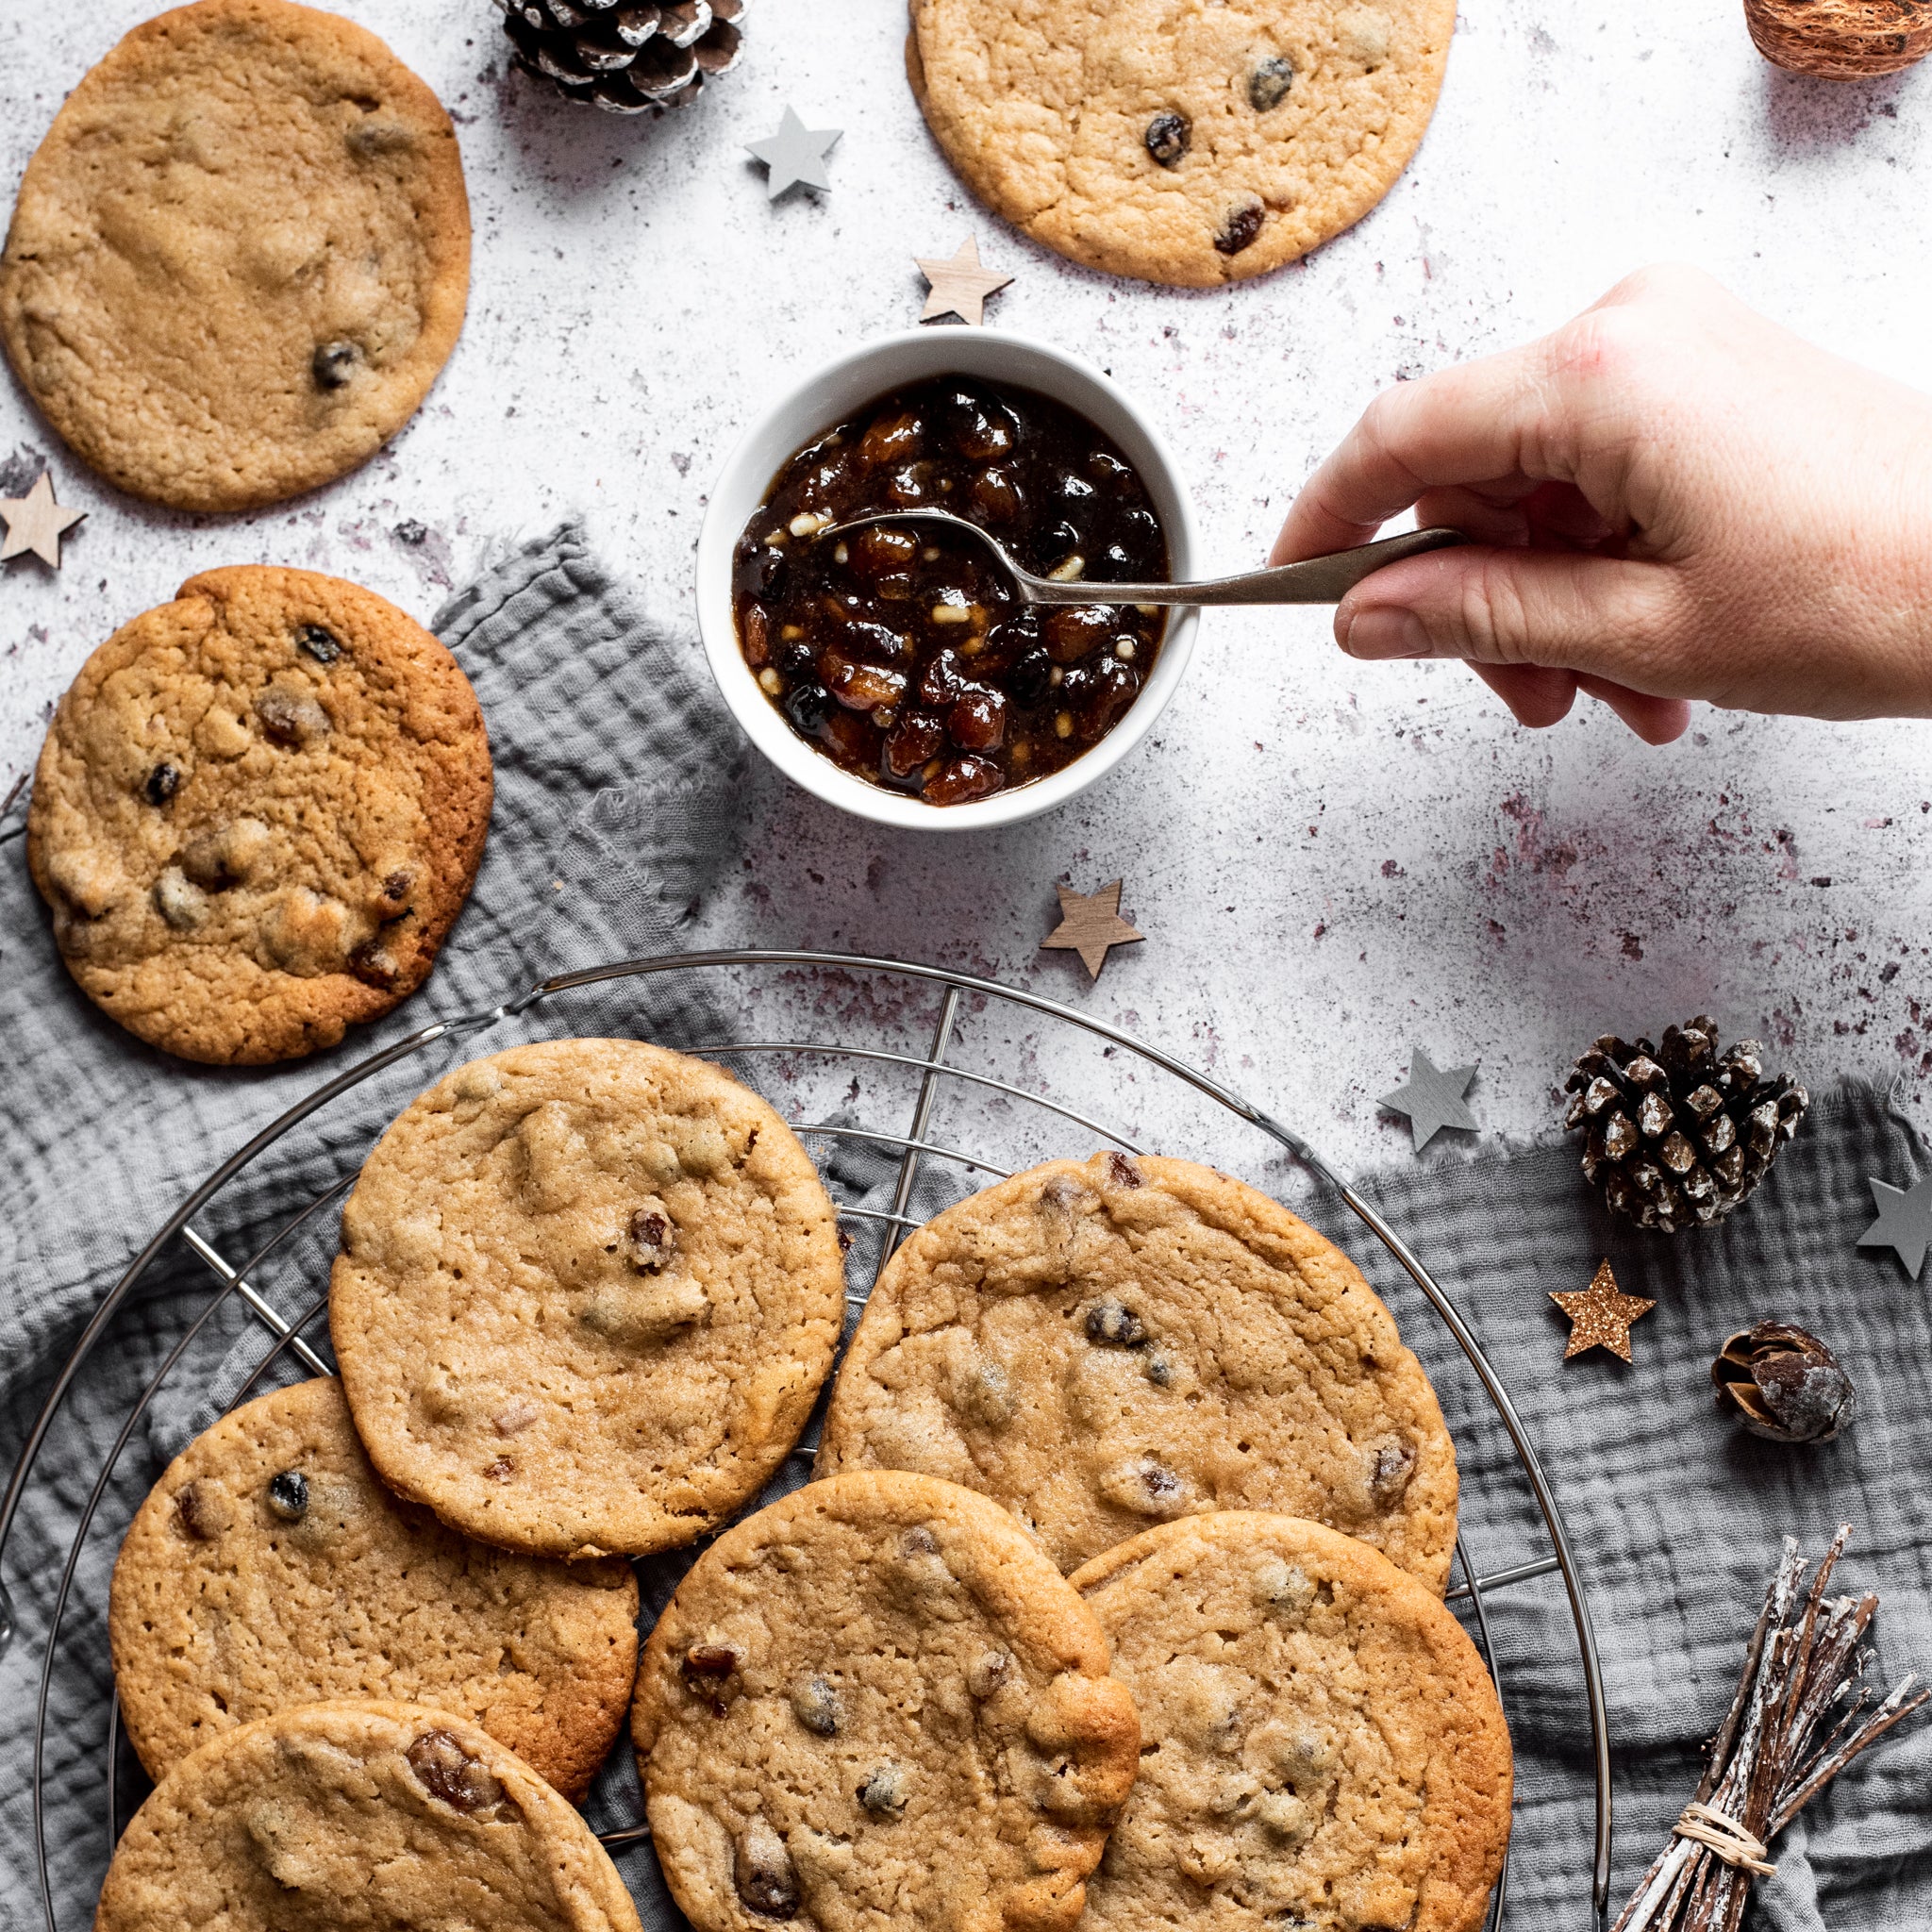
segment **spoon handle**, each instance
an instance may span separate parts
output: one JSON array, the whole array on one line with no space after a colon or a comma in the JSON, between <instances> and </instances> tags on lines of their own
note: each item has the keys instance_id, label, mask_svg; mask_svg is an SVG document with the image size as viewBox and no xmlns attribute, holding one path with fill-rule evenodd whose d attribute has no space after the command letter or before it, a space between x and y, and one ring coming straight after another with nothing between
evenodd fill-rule
<instances>
[{"instance_id":1,"label":"spoon handle","mask_svg":"<svg viewBox=\"0 0 1932 1932\"><path fill-rule=\"evenodd\" d=\"M1186 607L1337 603L1358 581L1385 566L1427 552L1469 541L1461 532L1439 527L1415 531L1310 559L1221 579L1181 584L1131 584L1041 580L1029 588L1027 601L1054 605L1124 604Z\"/></svg>"}]
</instances>

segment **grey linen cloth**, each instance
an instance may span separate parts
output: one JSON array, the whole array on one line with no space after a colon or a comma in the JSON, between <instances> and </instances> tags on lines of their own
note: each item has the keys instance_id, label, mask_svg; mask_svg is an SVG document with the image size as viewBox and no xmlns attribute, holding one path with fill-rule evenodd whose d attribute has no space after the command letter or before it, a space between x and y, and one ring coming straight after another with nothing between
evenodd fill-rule
<instances>
[{"instance_id":1,"label":"grey linen cloth","mask_svg":"<svg viewBox=\"0 0 1932 1932\"><path fill-rule=\"evenodd\" d=\"M1603 1654L1616 1751L1619 1906L1697 1779L1697 1746L1721 1719L1783 1533L1819 1551L1841 1519L1857 1531L1840 1580L1883 1591L1875 1676L1932 1671L1932 1507L1922 1448L1932 1315L1891 1255L1854 1248L1871 1212L1868 1175L1909 1185L1927 1153L1872 1090L1826 1094L1759 1194L1725 1228L1663 1241L1609 1222L1594 1206L1567 1146L1499 1150L1470 1159L1447 1144L1363 1182L1469 1316L1541 1448L1580 1557ZM499 801L477 890L425 993L332 1055L279 1071L197 1069L152 1053L98 1017L66 979L25 871L17 810L0 839L0 1465L10 1467L47 1382L91 1307L179 1198L254 1131L332 1072L382 1042L569 967L674 949L675 924L730 855L742 749L681 643L647 623L568 526L509 558L441 612L436 625L475 683L491 727ZM106 1585L122 1527L166 1460L227 1401L301 1372L282 1357L261 1376L264 1340L232 1305L193 1338L158 1401L134 1422L81 1555L49 1685L45 1777L49 1865L58 1932L86 1925L108 1855ZM141 1391L208 1299L207 1273L176 1257L158 1269L82 1373L50 1436L1 1569L21 1629L0 1662L0 1926L41 1923L28 1788L35 1706L48 1619L79 1509ZM1591 1825L1588 1731L1575 1648L1559 1585L1546 1578L1490 1600L1519 1768L1511 1924L1586 1932ZM1877 1932L1932 1922L1932 1723L1878 1748L1786 1835L1753 1909L1760 1932ZM1459 1446L1465 1532L1477 1568L1491 1572L1544 1552L1533 1504L1474 1376L1417 1292L1340 1206L1280 1169L1280 1191L1362 1260L1436 1379ZM1767 1313L1809 1325L1832 1341L1859 1385L1860 1418L1838 1443L1806 1451L1751 1441L1714 1410L1706 1365L1725 1334ZM353 1170L375 1127L469 1048L459 1041L404 1061L291 1136L216 1204L208 1232L233 1257ZM570 994L480 1036L489 1049L525 1034L633 1032L686 1046L732 1037L719 988L682 973ZM1624 1288L1659 1302L1636 1329L1633 1369L1598 1355L1560 1363L1565 1326L1547 1293L1584 1286L1606 1253ZM332 1202L250 1275L286 1314L307 1307L325 1284L337 1224ZM889 1151L824 1135L808 1141L841 1200L886 1207L897 1168ZM586 1807L600 1829L641 1816L635 1770L620 1743ZM645 1843L617 1853L650 1932L679 1926ZM647 1624L692 1557L641 1564ZM962 1191L953 1174L924 1171L911 1210L930 1215ZM862 1223L850 1265L855 1295L869 1281L878 1236ZM768 1494L807 1478L801 1455Z\"/></svg>"}]
</instances>

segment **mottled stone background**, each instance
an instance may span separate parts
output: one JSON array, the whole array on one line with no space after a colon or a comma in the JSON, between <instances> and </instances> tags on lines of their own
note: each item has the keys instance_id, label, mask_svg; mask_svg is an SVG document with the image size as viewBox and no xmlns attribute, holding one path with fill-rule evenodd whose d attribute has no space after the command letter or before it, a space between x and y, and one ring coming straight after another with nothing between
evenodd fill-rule
<instances>
[{"instance_id":1,"label":"mottled stone background","mask_svg":"<svg viewBox=\"0 0 1932 1932\"><path fill-rule=\"evenodd\" d=\"M657 608L688 612L691 555L710 477L760 397L846 341L917 317L915 254L950 253L969 231L1019 281L991 308L995 325L1045 334L1104 363L1163 424L1197 493L1212 569L1257 562L1294 486L1378 388L1551 326L1638 264L1672 256L1701 263L1801 331L1909 380L1924 376L1932 308L1932 70L1852 87L1780 75L1752 51L1735 0L1646 6L1472 0L1461 19L1441 110L1418 160L1378 211L1304 265L1224 293L1171 292L1087 275L1036 250L969 202L927 137L902 78L900 0L758 0L746 63L687 114L645 126L568 110L505 69L491 0L347 0L445 98L460 125L478 243L468 331L423 414L378 460L327 491L257 518L165 515L111 493L58 448L11 379L0 385L0 457L15 488L50 454L62 497L91 513L58 577L28 559L0 575L0 795L28 767L55 697L102 636L206 565L277 560L351 575L424 617L489 554L579 505ZM1707 713L1682 744L1647 750L1591 704L1552 732L1525 733L1459 668L1349 664L1332 649L1324 612L1208 616L1187 684L1155 738L1101 789L1058 815L994 836L882 833L768 781L751 794L743 867L695 928L703 939L901 953L1020 981L1124 1024L1241 1085L1354 1165L1401 1156L1404 1130L1375 1109L1419 1040L1441 1061L1480 1060L1473 1102L1490 1136L1544 1133L1570 1054L1602 1028L1642 1029L1707 1008L1821 1087L1841 1073L1893 1078L1923 1124L1932 1079L1927 951L1932 874L1932 729L1922 724L1843 726ZM10 184L64 93L119 33L155 9L143 0L0 0L0 170ZM1121 873L1146 944L1117 956L1095 989L1070 955L1039 955L1059 876L1090 888ZM811 125L842 125L831 197L770 207L741 144L770 130L789 100ZM1040 1041L1014 1026L987 1048L1030 1079Z\"/></svg>"}]
</instances>

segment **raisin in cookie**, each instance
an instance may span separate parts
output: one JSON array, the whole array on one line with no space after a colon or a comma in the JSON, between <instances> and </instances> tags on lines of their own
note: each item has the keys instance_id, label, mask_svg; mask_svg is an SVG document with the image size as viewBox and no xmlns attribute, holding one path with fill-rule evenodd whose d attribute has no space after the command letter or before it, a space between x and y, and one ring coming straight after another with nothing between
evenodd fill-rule
<instances>
[{"instance_id":1,"label":"raisin in cookie","mask_svg":"<svg viewBox=\"0 0 1932 1932\"><path fill-rule=\"evenodd\" d=\"M467 301L471 224L454 128L434 94L374 36L344 19L277 0L201 0L137 26L74 89L25 171L0 269L0 335L20 379L71 447L122 490L183 509L224 512L267 505L326 483L362 463L412 416L455 344Z\"/></svg>"},{"instance_id":2,"label":"raisin in cookie","mask_svg":"<svg viewBox=\"0 0 1932 1932\"><path fill-rule=\"evenodd\" d=\"M439 1932L640 1932L638 1914L610 1859L577 1812L514 1755L468 1720L425 1707L383 1701L304 1705L219 1734L177 1764L143 1803L119 1842L102 1890L93 1932L181 1932L181 1927L221 1927L223 1932L391 1932L399 1927L439 1928Z\"/></svg>"},{"instance_id":3,"label":"raisin in cookie","mask_svg":"<svg viewBox=\"0 0 1932 1932\"><path fill-rule=\"evenodd\" d=\"M1070 1579L1098 1615L1112 1646L1114 1672L1133 1691L1144 1734L1139 1779L1089 1891L1086 1924L1100 1932L1164 1932L1180 1924L1269 1932L1477 1932L1501 1868L1510 1824L1512 1757L1506 1724L1487 1671L1461 1625L1433 1595L1366 1545L1311 1523L1275 1514L1230 1512L1157 1526L1094 1559Z\"/></svg>"},{"instance_id":4,"label":"raisin in cookie","mask_svg":"<svg viewBox=\"0 0 1932 1932\"><path fill-rule=\"evenodd\" d=\"M37 765L28 832L28 865L53 913L55 938L75 980L107 1013L149 1043L195 1060L247 1065L294 1058L339 1042L347 1024L385 1014L425 981L479 866L491 802L491 755L480 708L463 673L438 641L385 600L340 579L287 569L247 566L207 572L184 584L175 601L133 619L92 654L60 702Z\"/></svg>"},{"instance_id":5,"label":"raisin in cookie","mask_svg":"<svg viewBox=\"0 0 1932 1932\"><path fill-rule=\"evenodd\" d=\"M563 1557L645 1553L692 1542L756 1495L795 1442L830 1365L843 1310L842 1261L834 1209L804 1148L766 1103L711 1064L625 1040L563 1040L510 1049L456 1070L413 1103L381 1138L345 1207L331 1288L330 1326L356 1425L380 1475L451 1524L493 1543Z\"/></svg>"},{"instance_id":6,"label":"raisin in cookie","mask_svg":"<svg viewBox=\"0 0 1932 1932\"><path fill-rule=\"evenodd\" d=\"M1384 1307L1345 1255L1271 1199L1215 1171L1182 1160L1100 1154L1084 1165L1060 1161L1017 1175L949 1209L908 1240L879 1277L841 1368L819 1450L820 1474L864 1466L912 1469L984 1491L1012 1509L1068 1571L1153 1523L1221 1508L1274 1508L1316 1518L1365 1539L1441 1593L1454 1545L1457 1487L1453 1447L1429 1383Z\"/></svg>"},{"instance_id":7,"label":"raisin in cookie","mask_svg":"<svg viewBox=\"0 0 1932 1932\"><path fill-rule=\"evenodd\" d=\"M1456 17L1455 0L1074 0L1062 5L1016 8L1010 0L914 0L907 62L915 93L937 140L974 193L1041 243L1090 268L1178 286L1208 287L1261 274L1292 260L1358 220L1387 193L1420 143L1440 90Z\"/></svg>"},{"instance_id":8,"label":"raisin in cookie","mask_svg":"<svg viewBox=\"0 0 1932 1932\"><path fill-rule=\"evenodd\" d=\"M629 1566L617 1560L572 1566L491 1548L447 1530L427 1512L399 1502L377 1481L355 1435L339 1381L321 1377L258 1397L217 1423L173 1462L135 1517L116 1560L108 1625L122 1717L142 1764L155 1778L214 1733L301 1703L375 1697L458 1711L481 1725L568 1797L580 1797L613 1742L630 1701L636 1665L638 1585Z\"/></svg>"},{"instance_id":9,"label":"raisin in cookie","mask_svg":"<svg viewBox=\"0 0 1932 1932\"><path fill-rule=\"evenodd\" d=\"M1059 1932L1079 1919L1085 1882L1134 1779L1140 1736L1132 1701L1108 1673L1108 1648L1091 1611L1005 1511L974 1493L926 1477L884 1472L811 1483L732 1528L698 1559L652 1633L641 1669L633 1725L655 1847L673 1894L698 1932L748 1932L784 1919L833 1932L897 1932L913 1925L957 1932Z\"/></svg>"}]
</instances>

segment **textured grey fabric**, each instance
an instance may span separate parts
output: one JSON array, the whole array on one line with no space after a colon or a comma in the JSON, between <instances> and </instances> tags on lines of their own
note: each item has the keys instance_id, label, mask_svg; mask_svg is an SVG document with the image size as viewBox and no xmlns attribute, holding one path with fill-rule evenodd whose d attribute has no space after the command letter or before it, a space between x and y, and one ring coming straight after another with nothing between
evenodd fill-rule
<instances>
[{"instance_id":1,"label":"textured grey fabric","mask_svg":"<svg viewBox=\"0 0 1932 1932\"><path fill-rule=\"evenodd\" d=\"M1922 1443L1932 1312L1892 1257L1854 1248L1871 1212L1867 1175L1908 1183L1927 1156L1875 1092L1828 1093L1765 1188L1726 1228L1666 1241L1602 1218L1563 1146L1497 1152L1471 1160L1442 1145L1367 1185L1470 1318L1541 1447L1581 1558L1602 1646L1617 1751L1619 1905L1696 1779L1696 1746L1722 1716L1782 1533L1820 1549L1840 1519L1857 1530L1842 1579L1882 1591L1878 1675L1932 1671L1932 1507ZM741 746L683 646L644 622L568 526L494 570L436 621L475 683L492 729L499 804L478 888L425 993L333 1055L288 1069L226 1073L167 1060L100 1020L65 978L22 863L19 811L0 835L0 1459L9 1468L48 1378L96 1298L185 1191L275 1114L375 1046L568 967L671 949L676 922L729 854L742 774ZM0 1926L39 1925L27 1777L44 1631L77 1515L118 1429L130 1429L80 1559L50 1683L46 1747L47 1835L59 1932L83 1928L108 1856L106 1582L122 1526L168 1457L263 1370L261 1332L231 1305L195 1337L151 1410L129 1420L137 1396L207 1300L208 1274L177 1261L157 1272L85 1370L51 1434L0 1574L15 1596L22 1634L0 1662ZM1519 1759L1512 1925L1586 1932L1590 1840L1589 1734L1561 1588L1551 1578L1492 1598L1491 1615ZM1874 1752L1785 1838L1753 1910L1760 1932L1880 1932L1932 1922L1932 1723ZM1468 1544L1485 1572L1543 1553L1533 1504L1474 1379L1419 1294L1344 1212L1318 1192L1292 1202L1362 1259L1436 1377L1459 1444ZM1745 1438L1713 1409L1706 1364L1726 1333L1765 1313L1805 1323L1833 1341L1860 1388L1860 1419L1837 1444L1794 1451ZM233 1257L352 1172L375 1127L467 1049L459 1041L401 1063L292 1133L210 1211L209 1235ZM528 1032L639 1032L686 1046L732 1036L696 975L675 974L560 995L528 1016ZM1633 1369L1598 1356L1560 1363L1565 1326L1547 1292L1582 1286L1607 1253L1624 1288L1659 1301L1638 1327ZM337 1224L330 1201L248 1275L285 1314L305 1309L325 1286ZM841 1200L882 1211L897 1172L891 1151L827 1134L809 1141ZM641 1808L628 1751L619 1746L586 1807L600 1829L633 1823ZM618 1854L651 1932L680 1926L642 1843ZM641 1565L648 1617L691 1560L689 1554ZM929 1216L960 1191L944 1171L924 1172L909 1211ZM876 1224L856 1221L851 1288L870 1280ZM519 1036L509 1021L485 1036L491 1048ZM799 1457L773 1491L805 1478Z\"/></svg>"}]
</instances>

